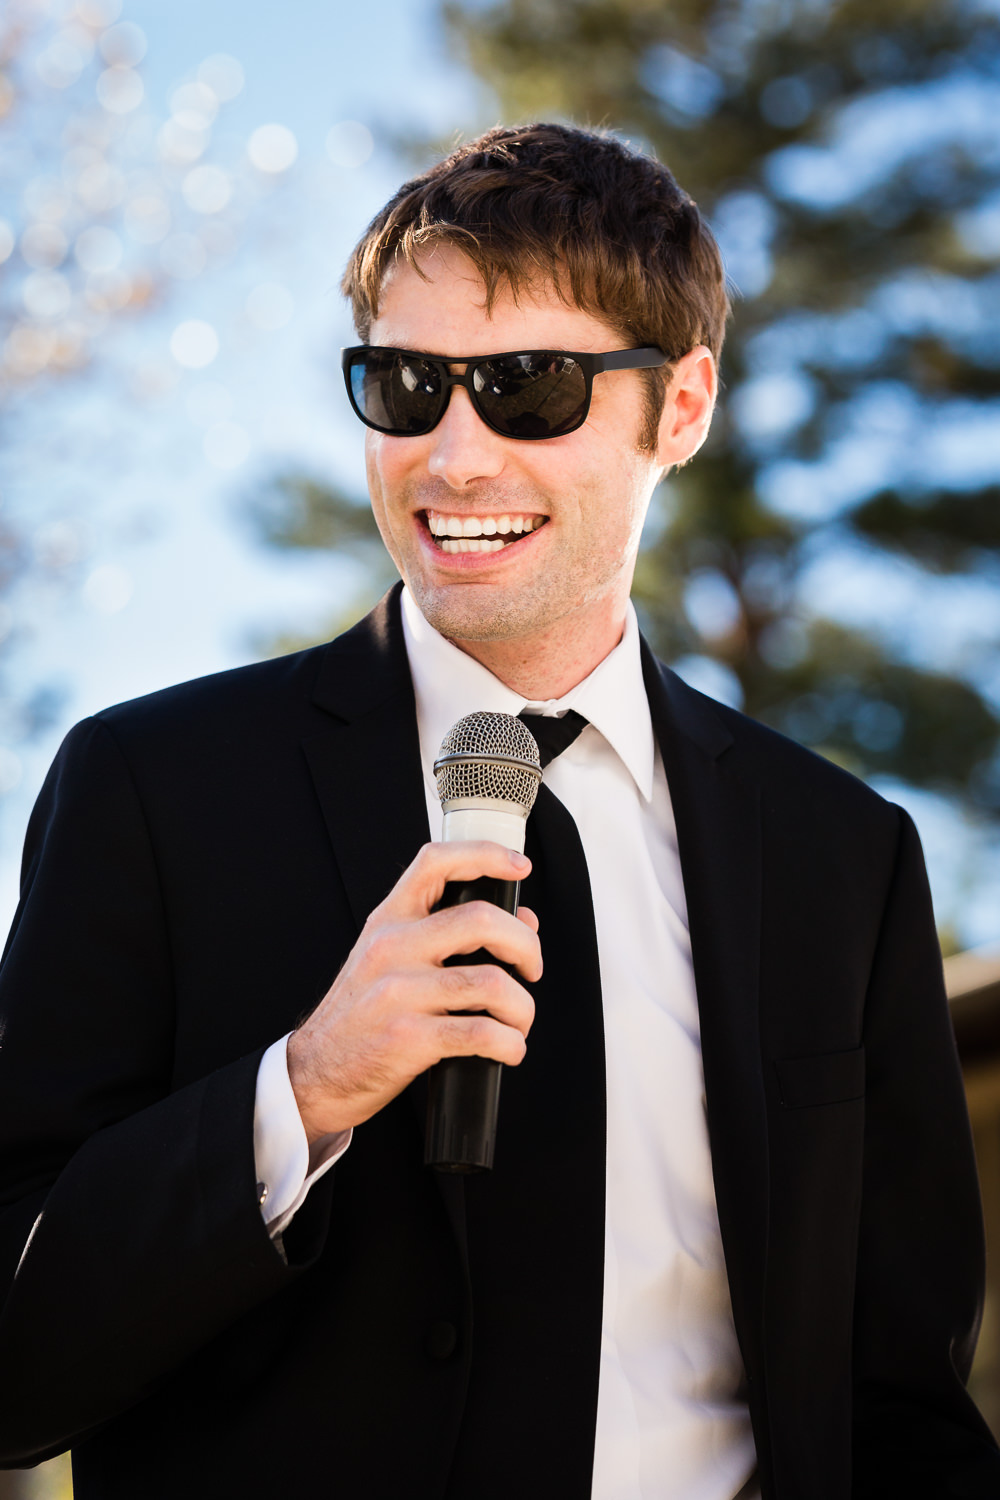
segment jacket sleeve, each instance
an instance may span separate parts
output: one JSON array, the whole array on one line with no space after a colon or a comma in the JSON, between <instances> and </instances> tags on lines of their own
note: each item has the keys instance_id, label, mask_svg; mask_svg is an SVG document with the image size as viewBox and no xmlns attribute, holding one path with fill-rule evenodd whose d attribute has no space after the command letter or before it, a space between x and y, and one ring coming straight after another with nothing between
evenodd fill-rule
<instances>
[{"instance_id":1,"label":"jacket sleeve","mask_svg":"<svg viewBox=\"0 0 1000 1500\"><path fill-rule=\"evenodd\" d=\"M969 1124L944 988L929 892L917 833L903 811L896 864L882 923L865 1009L866 1100L863 1185L854 1327L854 1500L883 1500L886 1495L905 1495L911 1500L983 1499L1000 1495L1000 1453L964 1388L979 1328L984 1264L983 1230Z\"/></svg>"},{"instance_id":2,"label":"jacket sleeve","mask_svg":"<svg viewBox=\"0 0 1000 1500\"><path fill-rule=\"evenodd\" d=\"M253 1156L253 1109L259 1052L239 1059L197 1082L171 1092L174 1014L169 933L151 844L136 789L109 729L92 719L71 732L52 767L28 827L20 902L0 971L0 1466L36 1463L140 1400L182 1361L312 1263L326 1233L321 1193L299 1231L289 1265L270 1242L258 1207Z\"/></svg>"}]
</instances>

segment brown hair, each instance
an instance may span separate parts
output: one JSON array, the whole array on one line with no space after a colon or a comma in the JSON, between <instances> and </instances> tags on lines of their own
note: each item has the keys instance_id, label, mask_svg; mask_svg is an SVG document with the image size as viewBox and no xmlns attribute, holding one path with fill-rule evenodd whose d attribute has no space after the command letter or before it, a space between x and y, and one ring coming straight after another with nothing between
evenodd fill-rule
<instances>
[{"instance_id":1,"label":"brown hair","mask_svg":"<svg viewBox=\"0 0 1000 1500\"><path fill-rule=\"evenodd\" d=\"M432 243L449 242L467 254L484 282L488 312L505 285L515 297L541 282L554 285L561 297L615 327L626 344L658 346L673 361L702 343L719 359L729 307L719 249L699 210L665 166L611 136L555 123L494 128L403 185L372 221L351 256L342 283L360 337L366 341L378 312L384 277L398 256L419 270L418 257ZM647 410L640 446L652 446L666 388L661 371L641 371L646 378Z\"/></svg>"}]
</instances>

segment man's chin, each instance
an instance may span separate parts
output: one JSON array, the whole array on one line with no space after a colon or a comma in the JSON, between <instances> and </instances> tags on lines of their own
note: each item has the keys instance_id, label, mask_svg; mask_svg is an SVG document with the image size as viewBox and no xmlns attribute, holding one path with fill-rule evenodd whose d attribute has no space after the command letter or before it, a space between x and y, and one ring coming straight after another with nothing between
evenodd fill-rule
<instances>
[{"instance_id":1,"label":"man's chin","mask_svg":"<svg viewBox=\"0 0 1000 1500\"><path fill-rule=\"evenodd\" d=\"M532 632L531 611L524 608L525 601L502 595L499 591L467 584L445 588L423 586L408 580L408 587L424 618L442 635L460 645L464 641L474 642L507 641Z\"/></svg>"},{"instance_id":2,"label":"man's chin","mask_svg":"<svg viewBox=\"0 0 1000 1500\"><path fill-rule=\"evenodd\" d=\"M554 631L567 638L584 629L589 618L601 610L604 594L613 602L609 588L585 590L577 583L575 597L572 589L551 587L553 579L545 578L505 588L484 583L447 584L411 576L405 581L424 618L442 635L456 644L534 642L544 642Z\"/></svg>"}]
</instances>

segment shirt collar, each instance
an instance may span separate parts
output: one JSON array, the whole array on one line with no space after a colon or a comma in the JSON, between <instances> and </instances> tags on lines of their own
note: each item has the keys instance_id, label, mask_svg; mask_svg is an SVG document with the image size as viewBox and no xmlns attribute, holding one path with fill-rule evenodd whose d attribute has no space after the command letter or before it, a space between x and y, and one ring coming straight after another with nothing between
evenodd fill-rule
<instances>
[{"instance_id":1,"label":"shirt collar","mask_svg":"<svg viewBox=\"0 0 1000 1500\"><path fill-rule=\"evenodd\" d=\"M456 720L476 711L500 712L517 715L524 707L556 716L572 708L583 715L618 754L647 802L652 797L655 748L649 708L642 675L638 624L633 606L629 602L622 640L591 674L561 698L540 703L527 700L501 682L481 664L451 643L426 621L406 587L402 593L402 616L405 641L415 695L421 744L435 751Z\"/></svg>"}]
</instances>

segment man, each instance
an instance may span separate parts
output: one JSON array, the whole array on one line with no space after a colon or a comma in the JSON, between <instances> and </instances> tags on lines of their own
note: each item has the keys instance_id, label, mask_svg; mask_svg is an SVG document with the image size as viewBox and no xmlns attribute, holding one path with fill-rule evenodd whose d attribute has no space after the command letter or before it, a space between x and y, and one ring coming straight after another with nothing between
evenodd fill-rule
<instances>
[{"instance_id":1,"label":"man","mask_svg":"<svg viewBox=\"0 0 1000 1500\"><path fill-rule=\"evenodd\" d=\"M710 422L726 305L718 253L695 208L663 168L610 139L552 125L493 131L402 189L363 236L345 278L363 345L344 356L351 401L365 422L371 504L407 587L331 646L166 691L78 725L57 760L28 833L24 894L4 964L0 1107L4 1259L2 1454L15 1465L73 1445L77 1498L279 1494L707 1500L996 1495L1000 1455L962 1388L975 1337L982 1245L970 1146L919 847L907 817L834 767L686 688L642 647L627 599L645 507L662 472L696 453ZM560 722L583 730L551 763L529 826L528 861L494 844L428 844L441 822L429 770L444 729L471 709L534 713L540 742ZM421 1164L426 1068L457 1054L493 1057L506 1066L495 1169L482 1177L435 1176ZM435 912L446 882L484 875L526 882L517 917L481 903ZM485 946L499 964L444 964Z\"/></svg>"}]
</instances>

